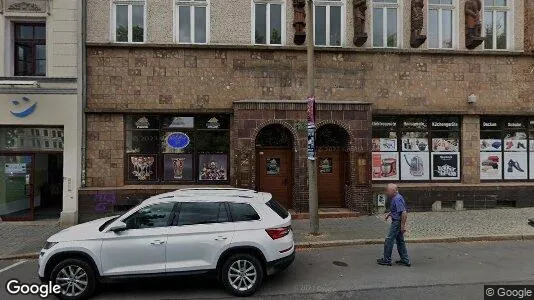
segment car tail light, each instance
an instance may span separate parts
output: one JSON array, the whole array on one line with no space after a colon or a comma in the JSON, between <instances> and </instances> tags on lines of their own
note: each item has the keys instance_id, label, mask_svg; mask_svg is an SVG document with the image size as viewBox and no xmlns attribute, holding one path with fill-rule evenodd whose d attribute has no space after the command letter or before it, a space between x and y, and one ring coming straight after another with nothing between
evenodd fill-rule
<instances>
[{"instance_id":1,"label":"car tail light","mask_svg":"<svg viewBox=\"0 0 534 300\"><path fill-rule=\"evenodd\" d=\"M286 226L288 227L284 227L276 228L266 229L267 234L274 240L282 238L289 234L290 230L291 230L290 226Z\"/></svg>"}]
</instances>

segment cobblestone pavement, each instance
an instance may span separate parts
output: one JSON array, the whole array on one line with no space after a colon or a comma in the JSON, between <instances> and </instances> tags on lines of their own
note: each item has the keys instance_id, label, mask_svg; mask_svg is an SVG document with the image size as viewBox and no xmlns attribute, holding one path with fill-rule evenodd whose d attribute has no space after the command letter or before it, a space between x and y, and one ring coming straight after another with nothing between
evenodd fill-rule
<instances>
[{"instance_id":1,"label":"cobblestone pavement","mask_svg":"<svg viewBox=\"0 0 534 300\"><path fill-rule=\"evenodd\" d=\"M507 209L474 210L443 212L419 212L409 213L406 237L415 239L424 238L448 238L509 235L534 235L534 227L528 224L528 219L534 217L534 208L511 208ZM293 220L293 226L296 242L303 242L369 239L383 239L387 232L389 224L384 221L384 215L364 216L357 218L331 219L320 219L320 236L309 236L309 220Z\"/></svg>"},{"instance_id":2,"label":"cobblestone pavement","mask_svg":"<svg viewBox=\"0 0 534 300\"><path fill-rule=\"evenodd\" d=\"M29 253L38 252L42 247L47 238L57 232L61 229L58 221L37 221L33 222L0 222L0 258L12 255L24 254Z\"/></svg>"}]
</instances>

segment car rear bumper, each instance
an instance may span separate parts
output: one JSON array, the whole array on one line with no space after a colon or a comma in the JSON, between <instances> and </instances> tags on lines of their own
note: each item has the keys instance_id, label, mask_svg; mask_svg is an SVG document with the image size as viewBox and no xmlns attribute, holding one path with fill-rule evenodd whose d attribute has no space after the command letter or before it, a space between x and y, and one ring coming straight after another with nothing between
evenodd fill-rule
<instances>
[{"instance_id":1,"label":"car rear bumper","mask_svg":"<svg viewBox=\"0 0 534 300\"><path fill-rule=\"evenodd\" d=\"M273 261L267 262L266 267L267 265L267 275L272 275L279 272L284 270L294 261L295 257L295 250L293 249L292 253L289 255Z\"/></svg>"}]
</instances>

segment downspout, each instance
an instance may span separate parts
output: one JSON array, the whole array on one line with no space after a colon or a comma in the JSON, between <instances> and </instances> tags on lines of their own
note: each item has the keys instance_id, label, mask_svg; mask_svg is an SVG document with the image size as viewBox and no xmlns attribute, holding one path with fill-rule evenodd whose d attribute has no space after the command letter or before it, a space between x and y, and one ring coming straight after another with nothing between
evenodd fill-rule
<instances>
[{"instance_id":1,"label":"downspout","mask_svg":"<svg viewBox=\"0 0 534 300\"><path fill-rule=\"evenodd\" d=\"M87 76L87 49L86 44L87 22L87 1L82 1L82 32L81 36L82 42L82 70L81 72L82 76L81 80L82 86L82 142L81 181L81 187L86 187L86 169L87 147L87 120L86 116L87 100L87 86L86 82Z\"/></svg>"}]
</instances>

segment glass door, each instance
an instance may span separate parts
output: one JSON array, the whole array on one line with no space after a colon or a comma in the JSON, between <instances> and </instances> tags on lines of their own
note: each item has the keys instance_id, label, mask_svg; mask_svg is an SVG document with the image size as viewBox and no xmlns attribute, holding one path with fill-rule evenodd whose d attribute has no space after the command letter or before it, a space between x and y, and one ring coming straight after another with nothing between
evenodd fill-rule
<instances>
[{"instance_id":1,"label":"glass door","mask_svg":"<svg viewBox=\"0 0 534 300\"><path fill-rule=\"evenodd\" d=\"M24 220L33 220L34 216L34 190L33 181L34 159L33 155L4 154L0 154L0 218L5 221Z\"/></svg>"}]
</instances>

